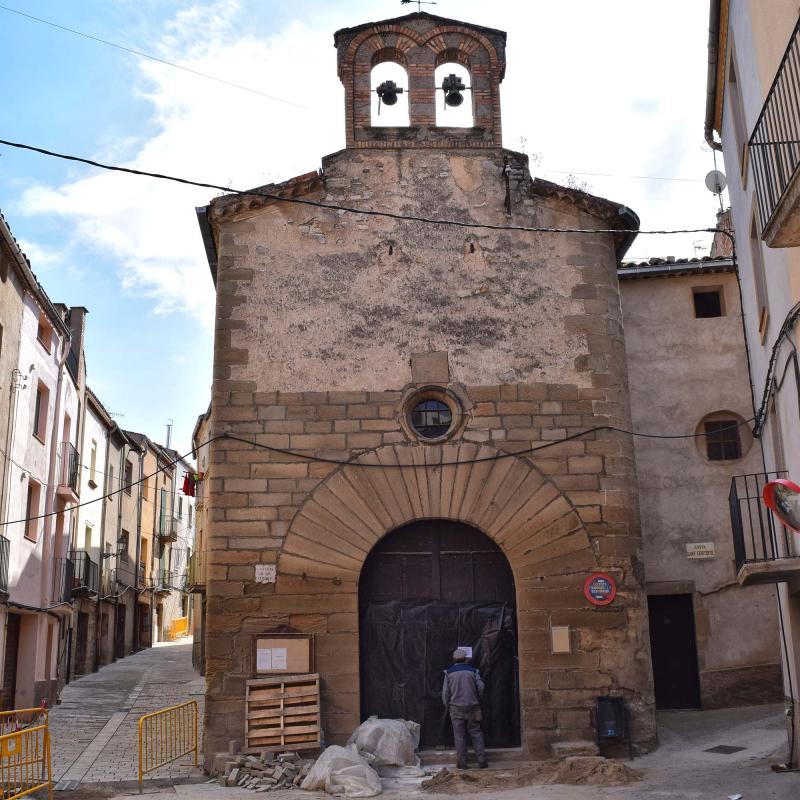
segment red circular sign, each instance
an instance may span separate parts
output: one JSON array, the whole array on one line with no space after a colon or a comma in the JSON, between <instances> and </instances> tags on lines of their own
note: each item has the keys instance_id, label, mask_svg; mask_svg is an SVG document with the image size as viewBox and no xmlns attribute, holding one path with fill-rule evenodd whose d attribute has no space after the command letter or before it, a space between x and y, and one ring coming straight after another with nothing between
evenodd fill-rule
<instances>
[{"instance_id":1,"label":"red circular sign","mask_svg":"<svg viewBox=\"0 0 800 800\"><path fill-rule=\"evenodd\" d=\"M616 595L616 586L612 577L604 573L594 573L587 578L584 584L584 594L591 604L601 606L608 605L613 601Z\"/></svg>"}]
</instances>

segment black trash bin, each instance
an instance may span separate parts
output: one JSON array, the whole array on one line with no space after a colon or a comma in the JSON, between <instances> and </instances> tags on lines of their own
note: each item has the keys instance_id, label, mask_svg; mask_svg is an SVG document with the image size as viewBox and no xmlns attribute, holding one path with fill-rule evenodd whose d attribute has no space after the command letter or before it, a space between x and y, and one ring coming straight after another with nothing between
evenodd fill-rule
<instances>
[{"instance_id":1,"label":"black trash bin","mask_svg":"<svg viewBox=\"0 0 800 800\"><path fill-rule=\"evenodd\" d=\"M607 745L617 743L627 745L630 758L633 759L633 753L628 710L623 697L617 696L598 696L596 702L595 717L597 740L601 755L606 756Z\"/></svg>"}]
</instances>

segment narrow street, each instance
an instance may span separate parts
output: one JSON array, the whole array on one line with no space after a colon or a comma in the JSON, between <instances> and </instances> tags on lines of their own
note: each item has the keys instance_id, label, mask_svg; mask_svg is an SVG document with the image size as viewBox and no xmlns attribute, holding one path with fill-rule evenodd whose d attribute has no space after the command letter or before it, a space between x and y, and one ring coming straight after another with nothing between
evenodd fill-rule
<instances>
[{"instance_id":1,"label":"narrow street","mask_svg":"<svg viewBox=\"0 0 800 800\"><path fill-rule=\"evenodd\" d=\"M144 714L190 700L197 700L201 734L204 694L204 682L191 665L192 639L183 639L173 643L162 643L102 668L96 673L79 678L63 688L60 704L51 711L52 768L57 790L75 789L80 784L137 780L138 720ZM203 773L194 767L191 754L150 774L147 778L186 778Z\"/></svg>"}]
</instances>

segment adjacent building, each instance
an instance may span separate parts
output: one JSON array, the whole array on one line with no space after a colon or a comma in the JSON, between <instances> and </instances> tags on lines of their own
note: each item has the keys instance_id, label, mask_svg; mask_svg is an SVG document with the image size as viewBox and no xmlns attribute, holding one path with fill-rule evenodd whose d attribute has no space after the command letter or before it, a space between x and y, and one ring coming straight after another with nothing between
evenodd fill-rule
<instances>
[{"instance_id":1,"label":"adjacent building","mask_svg":"<svg viewBox=\"0 0 800 800\"><path fill-rule=\"evenodd\" d=\"M634 437L656 708L715 708L781 701L782 693L776 586L763 584L743 594L736 580L736 556L731 532L729 492L736 477L761 471L761 453L749 430L752 408L736 271L731 257L701 259L653 259L644 263L622 265L619 271L633 428L641 433L696 433L696 438L659 439Z\"/></svg>"},{"instance_id":2,"label":"adjacent building","mask_svg":"<svg viewBox=\"0 0 800 800\"><path fill-rule=\"evenodd\" d=\"M189 473L191 465L142 436L123 432L87 385L84 340L87 309L53 303L36 278L1 214L0 219L0 710L55 702L64 683L169 635L184 635L189 629L189 599L183 590L194 525L193 500L182 496L175 465Z\"/></svg>"},{"instance_id":3,"label":"adjacent building","mask_svg":"<svg viewBox=\"0 0 800 800\"><path fill-rule=\"evenodd\" d=\"M800 762L800 535L786 527L764 507L760 494L766 481L781 477L800 483L800 371L797 364L796 335L800 298L800 153L800 108L796 89L800 81L800 28L797 5L787 0L766 0L757 4L740 0L714 0L710 1L709 56L705 134L709 144L724 154L730 204L730 225L735 236L735 255L740 278L754 411L757 459L756 475L742 476L731 484L731 528L736 557L737 577L744 599L758 598L763 586L776 587L779 595L781 648L788 724L793 727L793 766Z\"/></svg>"},{"instance_id":4,"label":"adjacent building","mask_svg":"<svg viewBox=\"0 0 800 800\"><path fill-rule=\"evenodd\" d=\"M206 598L205 594L206 572L206 542L209 523L208 502L206 486L211 476L209 469L209 449L211 410L210 405L206 412L198 417L192 436L193 455L197 463L197 479L195 489L195 519L194 546L190 557L186 588L192 595L193 666L200 674L205 675L205 657L204 634L206 623Z\"/></svg>"}]
</instances>

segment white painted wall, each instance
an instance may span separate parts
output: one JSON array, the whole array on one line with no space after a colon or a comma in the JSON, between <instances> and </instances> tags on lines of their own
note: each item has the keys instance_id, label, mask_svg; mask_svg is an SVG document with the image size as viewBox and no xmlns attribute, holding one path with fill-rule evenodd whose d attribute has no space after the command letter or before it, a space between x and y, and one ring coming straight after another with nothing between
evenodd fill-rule
<instances>
[{"instance_id":1,"label":"white painted wall","mask_svg":"<svg viewBox=\"0 0 800 800\"><path fill-rule=\"evenodd\" d=\"M108 432L106 425L91 403L87 402L81 448L81 469L80 498L82 506L79 510L75 545L77 549L87 549L93 561L100 566L102 561L100 555L104 501L100 500L106 493L106 474L108 470L106 455ZM95 449L95 470L91 470L93 445ZM107 542L109 537L106 531Z\"/></svg>"},{"instance_id":2,"label":"white painted wall","mask_svg":"<svg viewBox=\"0 0 800 800\"><path fill-rule=\"evenodd\" d=\"M63 419L55 421L55 412L61 342L57 333L53 334L49 353L37 339L40 309L33 297L29 294L25 297L22 319L18 368L25 377L15 399L15 420L10 449L11 457L8 473L7 521L15 523L6 526L5 535L11 540L9 572L10 600L39 607L49 599L42 596L41 580L45 525L42 519L36 523L36 542L25 537L26 527L23 522L14 522L25 518L28 485L31 478L41 485L38 513L44 514L50 461L50 446L54 425L63 424ZM45 439L41 441L33 435L33 428L37 387L40 382L48 388L49 396ZM77 416L76 408L72 414L74 421Z\"/></svg>"},{"instance_id":3,"label":"white painted wall","mask_svg":"<svg viewBox=\"0 0 800 800\"><path fill-rule=\"evenodd\" d=\"M733 123L731 84L726 80L722 125L722 142L743 295L744 314L756 393L756 404L761 402L772 346L789 309L800 300L800 248L773 249L760 244L765 271L769 311L769 322L764 336L759 334L754 269L750 245L750 227L754 209L754 181L751 169L742 173ZM782 56L797 21L797 3L787 0L732 0L730 6L727 77L731 55L735 56L747 134L751 134L760 114ZM786 469L796 482L800 477L800 412L794 378L790 375L782 390L777 393L775 407L761 441L767 470ZM800 684L800 597L790 597L784 583L780 592L789 657L788 669L794 678L795 695ZM800 703L796 700L794 711L796 738L800 743ZM791 346L785 342L778 361L780 374ZM794 535L795 552L800 555L800 536ZM794 756L800 756L799 745Z\"/></svg>"}]
</instances>

